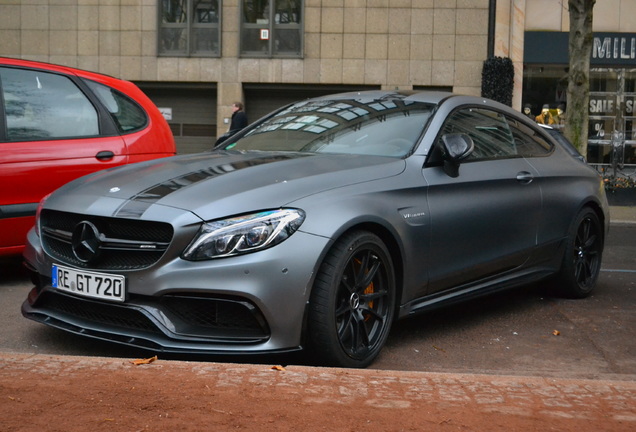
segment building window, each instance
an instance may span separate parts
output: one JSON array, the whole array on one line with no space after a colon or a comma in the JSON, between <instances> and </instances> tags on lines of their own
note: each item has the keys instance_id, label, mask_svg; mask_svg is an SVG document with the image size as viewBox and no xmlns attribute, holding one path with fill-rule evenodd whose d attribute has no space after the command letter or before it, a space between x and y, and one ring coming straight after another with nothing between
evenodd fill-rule
<instances>
[{"instance_id":1,"label":"building window","mask_svg":"<svg viewBox=\"0 0 636 432\"><path fill-rule=\"evenodd\" d=\"M221 0L161 0L159 11L159 38L158 45L159 55L170 56L183 56L216 57L220 56L220 26Z\"/></svg>"},{"instance_id":2,"label":"building window","mask_svg":"<svg viewBox=\"0 0 636 432\"><path fill-rule=\"evenodd\" d=\"M241 0L241 22L240 45L241 55L245 57L286 57L297 58L302 57L303 37L302 25L303 5L303 0Z\"/></svg>"}]
</instances>

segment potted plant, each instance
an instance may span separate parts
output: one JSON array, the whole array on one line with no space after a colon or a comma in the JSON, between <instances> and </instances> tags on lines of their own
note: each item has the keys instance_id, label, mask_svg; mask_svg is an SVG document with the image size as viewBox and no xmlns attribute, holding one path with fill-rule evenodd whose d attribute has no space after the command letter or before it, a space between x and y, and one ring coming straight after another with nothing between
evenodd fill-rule
<instances>
[{"instance_id":1,"label":"potted plant","mask_svg":"<svg viewBox=\"0 0 636 432\"><path fill-rule=\"evenodd\" d=\"M609 204L616 206L632 206L636 205L636 180L633 175L604 176L605 187Z\"/></svg>"}]
</instances>

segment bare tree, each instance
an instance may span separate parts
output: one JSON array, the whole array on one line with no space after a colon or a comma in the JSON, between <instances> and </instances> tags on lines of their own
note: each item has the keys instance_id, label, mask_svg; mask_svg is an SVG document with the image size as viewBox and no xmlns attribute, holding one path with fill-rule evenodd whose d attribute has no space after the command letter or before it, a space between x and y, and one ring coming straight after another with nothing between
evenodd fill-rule
<instances>
[{"instance_id":1,"label":"bare tree","mask_svg":"<svg viewBox=\"0 0 636 432\"><path fill-rule=\"evenodd\" d=\"M596 0L568 0L570 24L569 37L569 73L567 95L568 104L566 114L566 123L564 132L566 136L576 147L582 155L586 156L587 150L589 107L589 80L590 60L593 41L592 25L593 21L593 10Z\"/></svg>"}]
</instances>

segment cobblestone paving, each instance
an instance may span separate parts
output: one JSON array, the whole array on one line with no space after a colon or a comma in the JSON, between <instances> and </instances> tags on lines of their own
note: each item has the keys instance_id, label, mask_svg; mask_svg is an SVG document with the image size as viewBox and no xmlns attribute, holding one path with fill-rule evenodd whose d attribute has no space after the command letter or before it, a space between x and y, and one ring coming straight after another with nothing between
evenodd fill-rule
<instances>
[{"instance_id":1,"label":"cobblestone paving","mask_svg":"<svg viewBox=\"0 0 636 432\"><path fill-rule=\"evenodd\" d=\"M529 419L543 419L548 424L557 425L573 421L578 425L589 424L609 431L636 430L636 382L625 380L590 380L458 374L317 368L292 366L283 369L265 365L253 365L167 361L159 360L148 365L136 366L124 359L42 356L0 354L0 416L4 405L27 378L45 382L45 377L56 377L47 384L54 387L56 381L65 382L85 375L87 384L95 376L121 375L123 382L151 382L160 387L162 381L180 381L183 388L206 388L218 395L232 393L254 398L269 397L283 404L287 402L302 407L325 405L340 407L362 406L399 417L402 411L406 417L414 410L429 409L434 404L440 412L456 410L473 410L484 415L510 416Z\"/></svg>"}]
</instances>

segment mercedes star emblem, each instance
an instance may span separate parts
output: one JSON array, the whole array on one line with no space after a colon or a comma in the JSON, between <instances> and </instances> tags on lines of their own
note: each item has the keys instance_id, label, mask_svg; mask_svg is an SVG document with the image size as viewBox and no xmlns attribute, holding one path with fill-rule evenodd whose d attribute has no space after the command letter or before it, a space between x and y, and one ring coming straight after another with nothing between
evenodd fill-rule
<instances>
[{"instance_id":1,"label":"mercedes star emblem","mask_svg":"<svg viewBox=\"0 0 636 432\"><path fill-rule=\"evenodd\" d=\"M78 260L84 263L89 263L95 261L98 257L101 251L100 246L101 244L99 231L95 225L88 221L83 221L78 223L72 233L72 249L75 256Z\"/></svg>"}]
</instances>

